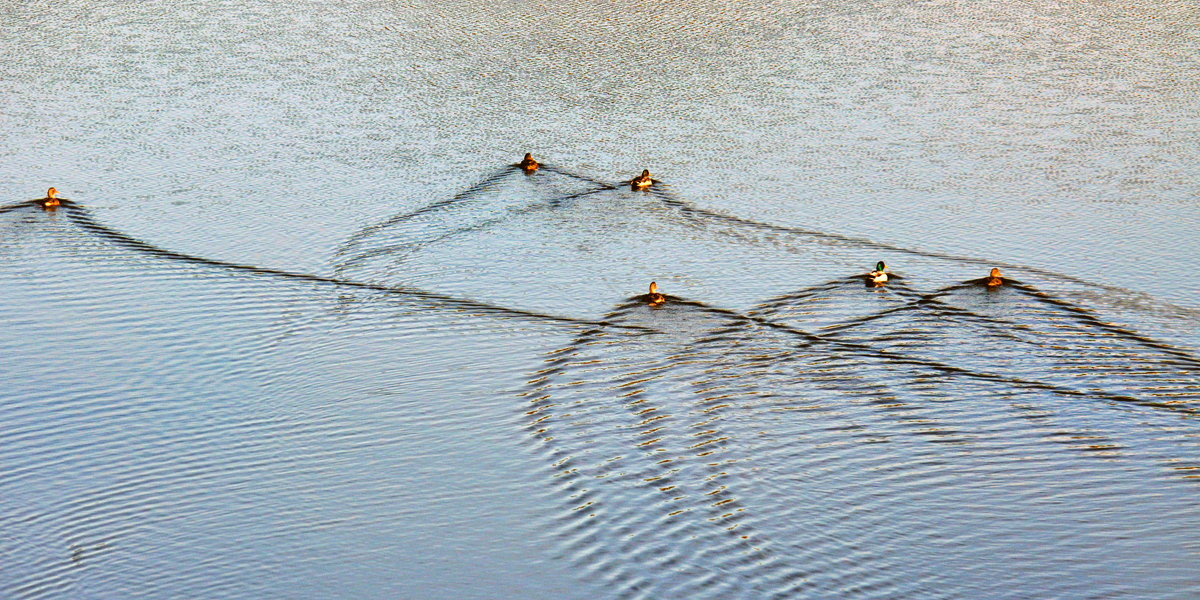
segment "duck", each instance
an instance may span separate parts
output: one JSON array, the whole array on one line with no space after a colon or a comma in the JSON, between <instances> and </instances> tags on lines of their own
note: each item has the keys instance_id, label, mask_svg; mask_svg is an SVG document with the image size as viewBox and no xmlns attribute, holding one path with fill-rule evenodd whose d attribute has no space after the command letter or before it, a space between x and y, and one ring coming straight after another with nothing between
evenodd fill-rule
<instances>
[{"instance_id":1,"label":"duck","mask_svg":"<svg viewBox=\"0 0 1200 600\"><path fill-rule=\"evenodd\" d=\"M632 190L641 190L651 186L653 182L650 173L648 169L644 169L641 175L631 180L630 185Z\"/></svg>"},{"instance_id":2,"label":"duck","mask_svg":"<svg viewBox=\"0 0 1200 600\"><path fill-rule=\"evenodd\" d=\"M648 300L650 306L655 307L660 306L665 303L666 299L664 295L658 293L656 282L651 282L649 286Z\"/></svg>"},{"instance_id":3,"label":"duck","mask_svg":"<svg viewBox=\"0 0 1200 600\"><path fill-rule=\"evenodd\" d=\"M992 268L990 272L989 276L986 280L987 287L992 288L997 287L1002 285L1003 281L1000 272L998 268Z\"/></svg>"},{"instance_id":4,"label":"duck","mask_svg":"<svg viewBox=\"0 0 1200 600\"><path fill-rule=\"evenodd\" d=\"M50 187L47 191L46 197L40 200L41 206L47 208L52 208L60 205L60 201L57 196L58 192L54 187Z\"/></svg>"},{"instance_id":5,"label":"duck","mask_svg":"<svg viewBox=\"0 0 1200 600\"><path fill-rule=\"evenodd\" d=\"M523 159L518 166L527 174L531 174L539 168L539 164L531 155L531 153L526 153Z\"/></svg>"},{"instance_id":6,"label":"duck","mask_svg":"<svg viewBox=\"0 0 1200 600\"><path fill-rule=\"evenodd\" d=\"M884 271L888 268L884 261L879 261L875 267L876 268L867 275L870 282L879 285L888 281L888 274Z\"/></svg>"}]
</instances>

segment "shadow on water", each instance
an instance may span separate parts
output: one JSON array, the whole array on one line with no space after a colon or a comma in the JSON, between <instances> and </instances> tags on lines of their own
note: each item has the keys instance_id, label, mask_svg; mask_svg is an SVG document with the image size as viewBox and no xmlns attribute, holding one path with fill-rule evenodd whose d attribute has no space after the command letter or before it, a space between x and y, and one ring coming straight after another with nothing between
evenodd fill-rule
<instances>
[{"instance_id":1,"label":"shadow on water","mask_svg":"<svg viewBox=\"0 0 1200 600\"><path fill-rule=\"evenodd\" d=\"M1055 490L1077 483L1048 469L1031 471L1018 456L1063 469L1080 455L1151 463L1193 476L1188 447L1138 431L1195 417L1200 395L1200 361L1193 352L1106 321L1095 312L1016 280L990 290L981 278L923 292L896 275L884 287L865 286L862 276L836 279L764 300L745 313L671 296L662 307L650 307L645 296L627 299L597 320L551 315L399 285L386 285L345 278L347 270L377 257L400 263L406 254L534 212L558 210L585 196L617 190L618 186L545 164L534 180L556 190L548 199L493 201L488 192L526 176L513 166L497 169L463 192L361 229L337 247L333 278L208 259L167 250L108 227L77 202L63 201L61 209L80 230L135 252L222 270L387 294L435 308L569 326L576 332L566 346L551 350L522 391L523 422L566 506L552 531L561 551L591 576L609 582L618 597L794 597L798 594L911 597L947 587L939 566L966 560L968 570L1002 559L1027 560L1024 549L1046 529L1066 540L1072 531L1039 513L1036 495L1003 496L982 477ZM698 228L725 227L744 240L778 246L788 238L902 253L974 265L995 265L1070 283L1089 283L1050 271L883 244L860 238L757 222L696 207L657 186L647 192ZM1009 501L1029 504L1024 537L987 537L961 506L1002 506ZM1080 400L1137 413L1129 428L1114 431ZM1119 494L1128 482L1087 478L1091 495ZM1046 561L1084 551L1055 541L1039 556ZM893 522L907 523L921 533L901 536ZM27 202L0 207L0 214L38 205ZM910 561L913 536L924 555Z\"/></svg>"}]
</instances>

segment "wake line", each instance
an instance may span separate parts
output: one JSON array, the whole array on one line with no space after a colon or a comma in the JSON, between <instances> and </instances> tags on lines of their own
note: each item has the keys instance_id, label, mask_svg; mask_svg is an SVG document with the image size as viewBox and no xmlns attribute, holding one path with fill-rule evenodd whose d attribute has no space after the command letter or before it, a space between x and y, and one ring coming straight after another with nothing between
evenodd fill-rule
<instances>
[{"instance_id":1,"label":"wake line","mask_svg":"<svg viewBox=\"0 0 1200 600\"><path fill-rule=\"evenodd\" d=\"M483 179L450 198L438 201L414 210L394 215L379 223L362 228L343 242L335 252L335 273L340 275L347 269L377 256L382 256L408 249L414 250L470 232L483 230L505 220L505 216L495 217L473 225L446 232L434 239L397 246L380 248L348 257L367 237L423 215L446 209L465 201L470 201L501 181L521 170L518 165L508 165L494 171ZM539 169L593 184L594 188L549 199L546 203L556 209L566 202L600 192L615 189L612 185L550 165L542 164ZM511 208L508 215L526 213L537 209L534 207Z\"/></svg>"},{"instance_id":2,"label":"wake line","mask_svg":"<svg viewBox=\"0 0 1200 600\"><path fill-rule=\"evenodd\" d=\"M418 209L394 215L379 223L362 228L346 240L337 250L336 255L341 256L350 252L364 239L375 233L416 217L447 208L478 195L507 177L521 171L517 165L507 165L494 171L483 179L450 198L437 201ZM597 189L571 194L549 200L551 204L584 196L603 191L616 189L612 184L543 163L539 169L593 184Z\"/></svg>"},{"instance_id":3,"label":"wake line","mask_svg":"<svg viewBox=\"0 0 1200 600\"><path fill-rule=\"evenodd\" d=\"M1144 293L1118 286L1090 281L1082 278L1046 269L1011 263L992 261L980 258L899 246L867 238L760 222L700 207L688 201L683 200L664 190L651 188L649 192L669 207L674 208L694 222L700 217L730 225L755 229L776 233L805 236L837 243L846 246L860 247L891 251L911 255L985 266L993 266L1028 272L1077 284L1127 295L1145 297ZM1156 299L1154 300L1182 314L1200 317L1200 309L1185 307Z\"/></svg>"},{"instance_id":4,"label":"wake line","mask_svg":"<svg viewBox=\"0 0 1200 600\"><path fill-rule=\"evenodd\" d=\"M601 476L589 471L607 469L607 460L593 465L578 456L594 437L618 433L593 424L583 413L603 407L590 395L561 408L552 398L562 384L552 381L566 374L574 352L596 339L599 329L579 332L567 347L550 352L549 366L536 372L520 396L531 397L524 419L530 438L550 460L552 479L564 494L566 511L560 535L571 553L591 557L608 548L618 554L634 551L630 544L648 544L672 562L682 560L678 546L660 538L699 540L712 551L707 560L730 573L755 565L777 589L769 598L794 598L811 572L800 566L784 564L768 536L746 520L745 508L720 477L724 473L718 464L703 464L703 446L728 439L721 431L709 431L699 444L677 449L684 454L666 461L643 461L650 456L648 446L662 448L657 438L642 442L629 449L629 465ZM609 503L610 498L596 478L637 488L639 500L671 503L687 495L695 499L704 517L666 521L663 527L606 541L600 538L605 532L632 531L620 502ZM626 565L608 563L606 571L591 574L611 582L634 581L639 575ZM660 405L639 400L631 404L618 400L617 413L637 421L644 418L646 410L657 410ZM624 401L646 389L641 384L651 377L643 370L622 383ZM695 481L679 477L677 470L684 464L703 469L708 476ZM609 312L606 322L644 304L639 299ZM556 435L556 418L574 415L563 427L563 438ZM589 559L584 568L593 567L597 562ZM675 369L674 363L661 368ZM687 443L698 442L694 435Z\"/></svg>"},{"instance_id":5,"label":"wake line","mask_svg":"<svg viewBox=\"0 0 1200 600\"><path fill-rule=\"evenodd\" d=\"M906 248L865 238L760 222L699 207L660 188L650 188L648 192L668 207L676 210L692 223L708 220L739 228L802 236L829 241L845 246L874 248L930 258L983 265L998 265L1007 269L1025 271L1086 286L1095 287L1124 294L1141 294L1123 287L1092 283L1077 277L1043 269L945 253ZM1087 309L1015 281L1007 280L1007 285L1040 302L1068 312L1078 321L1167 354L1192 367L1200 366L1200 358L1189 352L1117 325L1106 322ZM494 172L478 183L453 197L410 212L394 216L384 222L361 231L351 241L355 245L371 234L426 213L450 208L459 202L470 199L508 175L518 172L517 166L509 165ZM940 302L938 296L977 283L972 281L947 287L918 297L909 304L915 306L936 305L939 310L984 323L993 328L1011 323ZM552 205L565 200L617 189L613 184L551 164L541 164L542 170L590 184L595 188L551 200ZM500 216L447 232L433 239L418 243L417 248L465 233L485 229L506 219ZM339 270L376 256L403 251L412 246L391 246L373 250L362 255L348 258ZM898 307L858 319L860 325L907 308ZM510 208L507 216L526 213L534 207ZM838 331L851 328L857 324L852 321L835 327ZM1185 313L1200 312L1168 304L1177 311ZM1013 338L1009 332L997 332L1001 336Z\"/></svg>"},{"instance_id":6,"label":"wake line","mask_svg":"<svg viewBox=\"0 0 1200 600\"><path fill-rule=\"evenodd\" d=\"M734 322L751 323L769 329L786 333L802 339L801 347L809 347L823 344L855 353L861 356L870 356L894 363L927 368L949 374L1050 392L1065 396L1095 398L1159 409L1190 415L1197 415L1197 409L1164 402L1158 402L1133 396L1097 391L1085 391L1060 386L1042 381L973 370L934 360L919 358L908 355L875 348L866 344L844 341L832 336L813 333L803 329L775 321L765 317L741 313L734 310L712 306L696 301L669 297L668 302L678 305L692 306L727 318ZM605 321L610 320L633 306L632 301L605 315ZM703 338L697 342L707 341L712 338Z\"/></svg>"},{"instance_id":7,"label":"wake line","mask_svg":"<svg viewBox=\"0 0 1200 600\"><path fill-rule=\"evenodd\" d=\"M351 252L362 240L379 231L386 229L404 221L426 213L448 207L462 200L467 199L492 186L517 169L511 165L496 170L480 181L463 191L450 198L438 201L413 211L397 214L379 223L364 227L348 238L338 249L335 253L335 257L340 257Z\"/></svg>"},{"instance_id":8,"label":"wake line","mask_svg":"<svg viewBox=\"0 0 1200 600\"><path fill-rule=\"evenodd\" d=\"M805 345L826 344L900 364L930 368L944 373L1045 391L1067 396L1096 398L1154 408L1165 409L1191 415L1196 414L1196 409L1142 399L1138 397L1097 391L1085 391L1068 388L1041 381L992 373L984 371L975 371L937 361L912 357L907 355L874 348L869 345L843 341L758 317L752 317L728 311L730 315L735 315L760 325L805 338ZM726 309L709 309L721 311Z\"/></svg>"},{"instance_id":9,"label":"wake line","mask_svg":"<svg viewBox=\"0 0 1200 600\"><path fill-rule=\"evenodd\" d=\"M241 264L194 256L162 248L122 233L96 221L85 207L72 201L63 199L60 204L71 220L82 229L124 247L160 258L173 260L238 272L371 291L420 299L437 306L445 306L476 311L482 313L531 319L535 321L577 326L608 327L654 333L654 329L555 315L505 307L405 286L388 286L357 281ZM28 206L38 206L37 201L29 201L0 208L0 213Z\"/></svg>"},{"instance_id":10,"label":"wake line","mask_svg":"<svg viewBox=\"0 0 1200 600\"><path fill-rule=\"evenodd\" d=\"M954 291L983 285L987 278L980 278L940 288L931 292L922 293L905 286L899 286L889 283L889 289L895 289L911 299L908 303L844 321L824 328L821 335L836 336L873 321L914 308L935 307L937 312L973 319L991 328L1002 326L1033 332L1025 325L1014 323L1002 318L983 314L942 302L938 299ZM1067 312L1069 316L1086 325L1097 328L1126 340L1171 355L1179 365L1188 364L1193 371L1200 367L1200 357L1187 350L1105 321L1096 316L1092 311L1051 295L1031 285L1005 278L1004 287L1016 290L1036 301ZM820 284L795 293L777 297L759 304L758 308L764 310L781 306L786 302L806 298L816 291L840 284L858 283L862 278L853 277ZM1030 342L999 329L993 334L1025 343ZM747 313L752 316L759 311Z\"/></svg>"},{"instance_id":11,"label":"wake line","mask_svg":"<svg viewBox=\"0 0 1200 600\"><path fill-rule=\"evenodd\" d=\"M576 324L601 325L605 323L504 307L405 286L388 286L357 281L340 277L345 269L375 256L433 244L458 234L487 228L503 220L501 215L421 242L378 248L358 256L347 256L368 237L380 231L421 215L450 208L461 202L470 200L520 169L514 165L507 165L494 171L473 185L450 198L438 201L418 209L392 216L380 223L362 228L345 241L334 254L343 261L336 265L334 277L316 276L195 257L159 248L111 229L96 222L83 207L69 200L62 201L73 219L83 227L126 246L163 257L229 269L404 295L476 310ZM705 220L739 228L820 239L847 246L874 248L924 257L984 265L993 264L1125 294L1145 295L1122 287L1092 283L1077 277L1043 269L1008 263L996 263L977 258L902 247L865 238L760 222L699 207L660 188L652 188L647 191L668 207L677 210L690 222L699 224ZM1100 319L1091 311L1026 285L1012 282L1008 285L1043 303L1068 312L1079 321L1163 352L1194 365L1200 364L1200 360L1191 353ZM591 184L594 188L552 199L549 204L556 207L560 202L618 188L612 184L556 166L543 164L541 169ZM909 304L919 306L936 303L939 308L967 317L995 324L1004 324L1004 321L938 302L937 297L958 285L921 296ZM898 307L835 326L840 331L884 316L904 308ZM0 207L0 214L39 203L35 200ZM1200 311L1163 303L1182 313L1200 315ZM509 214L524 214L538 207L509 208Z\"/></svg>"},{"instance_id":12,"label":"wake line","mask_svg":"<svg viewBox=\"0 0 1200 600\"><path fill-rule=\"evenodd\" d=\"M853 363L870 364L861 357L878 356L886 364L914 365L958 376L1061 395L1133 403L1192 416L1195 410L1116 394L1084 391L1041 381L977 371L876 349L868 345L834 340L763 317L755 317L670 296L667 304L696 307L697 313L683 312L678 318L708 321L699 311L718 316L713 327L699 331L689 339L668 341L661 352L643 346L626 355L620 340L609 340L609 349L588 348L596 339L591 332L580 332L567 347L547 353L546 367L536 372L521 396L529 399L523 422L530 438L551 461L551 478L567 497L562 537L571 551L592 563L605 557L604 548L620 556L627 540L644 539L668 550L702 539L706 548L721 548L711 559L717 568L732 572L750 564L768 579L780 580L793 588L778 597L795 597L808 587L809 566L802 560L781 564L770 531L755 526L767 519L747 513L714 510L714 500L739 498L738 487L754 466L721 480L711 476L714 471L726 476L724 464L757 459L756 452L771 454L784 446L750 449L750 453L730 458L704 458L702 444L723 449L741 432L723 428L717 419L694 425L693 415L711 415L725 407L729 396L749 397L757 405L759 390L773 391L775 380L764 384L755 370L738 372L744 360L730 356L727 334L749 342L754 334L743 327L751 323L799 337L805 345L826 344L826 351L810 354L819 364L824 356L850 358L846 377L885 391L891 385L863 379ZM656 500L656 506L677 504L695 515L678 524L666 519L645 519L637 504ZM655 399L652 393L633 395L650 389L650 380L669 381L676 391L686 381L699 401ZM640 295L614 307L603 318L615 322L648 309ZM653 415L669 414L685 427L673 434L645 416L648 410L661 410ZM600 574L608 581L636 580L640 572L626 564ZM787 370L780 384L805 383L811 371L801 364ZM796 292L800 297L862 279L840 279ZM927 371L900 376L901 387L931 376ZM669 448L670 454L650 454L643 439L652 436L650 449ZM951 441L968 439L952 428L941 433ZM750 343L744 347L749 355L772 354ZM979 286L979 279L950 286L951 290ZM921 434L917 422L900 418L899 425L912 424L912 434ZM828 389L854 393L837 379ZM871 570L879 556L858 556ZM606 441L624 439L629 448L613 448ZM792 366L768 356L763 363ZM753 552L741 550L747 537ZM623 486L606 493L605 484ZM602 447L610 453L601 455L591 449ZM925 481L940 475L926 472ZM786 361L797 355L784 351ZM692 428L711 430L691 434ZM740 502L728 506L742 510ZM793 346L785 339L782 348Z\"/></svg>"},{"instance_id":13,"label":"wake line","mask_svg":"<svg viewBox=\"0 0 1200 600\"><path fill-rule=\"evenodd\" d=\"M907 303L880 310L874 313L852 318L821 328L821 334L831 336L837 336L873 321L910 310L927 306L935 306L938 312L979 322L993 330L993 334L1017 342L1028 342L1023 339L1004 330L995 328L1001 325L1028 331L1028 326L1008 322L1007 320L989 315L980 314L970 310L941 302L938 298L955 290L968 288L983 280L974 280L949 286L927 293L922 293L900 282L897 277L892 277L887 284L888 290L897 292L897 296L909 298ZM752 316L764 313L810 297L815 291L848 285L862 285L862 276L839 279L766 300L746 313Z\"/></svg>"},{"instance_id":14,"label":"wake line","mask_svg":"<svg viewBox=\"0 0 1200 600\"><path fill-rule=\"evenodd\" d=\"M868 248L955 262L1023 271L1087 287L1100 289L1134 298L1143 298L1169 309L1177 315L1200 318L1200 309L1177 305L1125 287L1091 281L1075 276L1043 268L962 255L905 247L861 237L761 222L704 208L680 198L656 185L645 191L668 207L676 210L691 222L698 224L703 220L740 228L823 240L845 247ZM363 228L344 243L337 252L338 257L347 254L369 235L426 213L449 208L478 194L507 176L521 170L515 165L507 165L493 172L476 184L448 199L438 201L416 210L396 215L378 224ZM621 186L551 164L542 163L539 169L598 186L595 190L582 193L584 195L617 189Z\"/></svg>"},{"instance_id":15,"label":"wake line","mask_svg":"<svg viewBox=\"0 0 1200 600\"><path fill-rule=\"evenodd\" d=\"M416 251L424 247L439 243L472 232L485 230L512 217L536 212L548 207L537 205L527 205L509 208L504 215L484 220L477 223L442 233L432 238L420 241L412 241L373 249L341 260L335 267L335 272L339 274L372 258ZM372 230L369 235L388 227L394 226L417 216L448 206L447 203L440 206L428 206L418 210L393 217L376 229ZM546 202L549 208L559 208L562 203L595 194L612 188L598 188L587 190L553 198ZM335 255L340 258L348 254L351 248L345 246ZM465 193L455 197L462 199ZM355 244L361 243L361 237Z\"/></svg>"},{"instance_id":16,"label":"wake line","mask_svg":"<svg viewBox=\"0 0 1200 600\"><path fill-rule=\"evenodd\" d=\"M6 213L12 211L33 206L38 206L38 200L30 200L11 204L0 206L0 214Z\"/></svg>"},{"instance_id":17,"label":"wake line","mask_svg":"<svg viewBox=\"0 0 1200 600\"><path fill-rule=\"evenodd\" d=\"M618 186L609 183L553 165L542 164L541 168L547 171L559 174L568 177L591 183L605 190L615 190Z\"/></svg>"}]
</instances>

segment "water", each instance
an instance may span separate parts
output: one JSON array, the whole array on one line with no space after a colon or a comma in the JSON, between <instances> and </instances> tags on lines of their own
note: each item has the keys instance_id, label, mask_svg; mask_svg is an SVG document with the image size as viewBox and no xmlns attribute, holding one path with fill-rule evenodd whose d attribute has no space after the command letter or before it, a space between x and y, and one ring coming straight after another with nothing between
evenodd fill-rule
<instances>
[{"instance_id":1,"label":"water","mask_svg":"<svg viewBox=\"0 0 1200 600\"><path fill-rule=\"evenodd\" d=\"M495 5L472 3L21 3L0 10L0 205L0 557L0 598L218 597L625 598L1195 597L1200 591L1200 342L1192 265L1199 256L1200 11L1175 2L877 2ZM23 202L53 185L71 201L52 213ZM898 277L876 289L857 277L883 259ZM659 180L647 193L620 185L645 167ZM547 165L531 177L510 166L529 150ZM671 300L656 310L639 297L653 279ZM1011 281L995 291L978 281L994 265Z\"/></svg>"}]
</instances>

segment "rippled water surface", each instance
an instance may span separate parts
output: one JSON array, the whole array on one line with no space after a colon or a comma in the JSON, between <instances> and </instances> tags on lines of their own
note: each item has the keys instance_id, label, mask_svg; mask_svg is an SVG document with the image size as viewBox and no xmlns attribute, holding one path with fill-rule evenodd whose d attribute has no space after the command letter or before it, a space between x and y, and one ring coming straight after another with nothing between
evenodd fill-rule
<instances>
[{"instance_id":1,"label":"rippled water surface","mask_svg":"<svg viewBox=\"0 0 1200 600\"><path fill-rule=\"evenodd\" d=\"M1200 8L1170 0L943 2L817 0L748 6L734 3L8 2L0 14L0 554L0 598L1195 598L1200 592L1200 288L1192 274L1200 248ZM884 287L865 286L862 274L883 259L893 274ZM53 184L68 201L53 211L28 202ZM513 165L527 151L545 164L529 176ZM644 192L626 184L645 167L657 181ZM660 308L643 297L651 279L669 296ZM981 277L999 266L1007 283L988 289Z\"/></svg>"}]
</instances>

